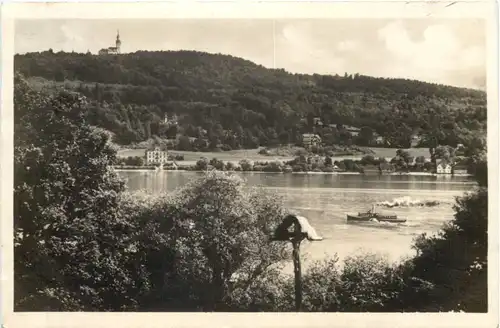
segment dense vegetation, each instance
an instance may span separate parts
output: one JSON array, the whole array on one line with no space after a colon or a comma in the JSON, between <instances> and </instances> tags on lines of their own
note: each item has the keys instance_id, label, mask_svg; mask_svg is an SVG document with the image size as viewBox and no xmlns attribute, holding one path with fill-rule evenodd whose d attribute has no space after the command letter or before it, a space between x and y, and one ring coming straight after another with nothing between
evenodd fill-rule
<instances>
[{"instance_id":1,"label":"dense vegetation","mask_svg":"<svg viewBox=\"0 0 500 328\"><path fill-rule=\"evenodd\" d=\"M50 96L35 92L19 77L15 79L15 142L14 213L15 311L66 311L70 310L107 311L293 311L293 279L280 271L280 267L290 256L288 244L269 241L272 231L287 212L279 198L262 190L245 188L242 179L214 171L170 195L152 196L128 194L124 189L123 183L109 167L117 153L110 143L109 134L90 125L82 115L90 105L80 95L65 92ZM488 215L487 165L483 162L477 168L478 190L457 200L455 219L436 236L420 236L414 244L419 254L400 263L389 263L374 254L348 258L340 269L335 258L318 263L304 274L304 311L464 311L483 312L487 311L487 239Z\"/></svg>"},{"instance_id":2,"label":"dense vegetation","mask_svg":"<svg viewBox=\"0 0 500 328\"><path fill-rule=\"evenodd\" d=\"M302 133L317 132L326 144L374 146L377 134L384 137L384 146L409 148L412 135L419 134L423 137L420 146L434 147L438 144L456 146L459 142L467 146L476 143L476 136L485 135L486 121L486 97L484 92L400 79L384 79L352 74L338 76L290 74L283 70L272 70L240 58L190 51L168 52L148 52L144 51L116 56L99 56L84 54L46 51L15 56L15 69L27 77L33 86L50 91L62 86L85 95L91 101L86 114L88 121L113 133L115 143L126 145L157 137L177 139L175 147L181 150L223 150L300 143ZM344 127L354 125L362 130L354 138ZM164 122L165 113L171 118L176 115L178 124ZM320 118L322 126L317 125L315 118Z\"/></svg>"}]
</instances>

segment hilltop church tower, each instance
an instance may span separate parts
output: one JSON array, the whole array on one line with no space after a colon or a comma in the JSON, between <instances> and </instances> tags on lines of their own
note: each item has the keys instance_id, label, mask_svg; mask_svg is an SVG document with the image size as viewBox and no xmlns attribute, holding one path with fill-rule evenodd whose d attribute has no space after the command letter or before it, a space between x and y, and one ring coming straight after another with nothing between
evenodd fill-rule
<instances>
[{"instance_id":1,"label":"hilltop church tower","mask_svg":"<svg viewBox=\"0 0 500 328\"><path fill-rule=\"evenodd\" d=\"M116 55L121 53L121 42L119 33L119 29L117 32L115 47L104 48L100 50L99 51L99 55Z\"/></svg>"},{"instance_id":2,"label":"hilltop church tower","mask_svg":"<svg viewBox=\"0 0 500 328\"><path fill-rule=\"evenodd\" d=\"M119 32L119 30L117 31L116 44L116 50L118 54L120 53L121 43Z\"/></svg>"}]
</instances>

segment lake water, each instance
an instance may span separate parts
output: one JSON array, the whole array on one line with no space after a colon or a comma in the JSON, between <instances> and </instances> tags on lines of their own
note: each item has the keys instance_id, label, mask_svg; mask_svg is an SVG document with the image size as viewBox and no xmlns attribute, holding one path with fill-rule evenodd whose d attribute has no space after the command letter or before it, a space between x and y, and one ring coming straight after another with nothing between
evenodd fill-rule
<instances>
[{"instance_id":1,"label":"lake water","mask_svg":"<svg viewBox=\"0 0 500 328\"><path fill-rule=\"evenodd\" d=\"M393 261L412 253L411 247L413 238L422 233L436 233L445 222L453 218L453 206L455 198L474 188L475 182L469 177L395 176L380 176L300 174L248 173L238 173L251 185L259 185L274 191L285 199L288 207L297 211L307 218L324 240L319 242L304 242L302 248L304 267L313 260L318 260L337 254L340 259L364 251L381 253ZM130 190L144 189L153 193L172 191L202 174L197 172L165 171L160 173L148 172L119 172L128 180L127 184ZM409 219L405 224L375 223L346 223L346 213L355 213L368 210L374 203L378 212L397 215ZM418 202L436 201L440 204L436 206L409 206ZM384 205L393 205L394 201L400 205L390 208Z\"/></svg>"}]
</instances>

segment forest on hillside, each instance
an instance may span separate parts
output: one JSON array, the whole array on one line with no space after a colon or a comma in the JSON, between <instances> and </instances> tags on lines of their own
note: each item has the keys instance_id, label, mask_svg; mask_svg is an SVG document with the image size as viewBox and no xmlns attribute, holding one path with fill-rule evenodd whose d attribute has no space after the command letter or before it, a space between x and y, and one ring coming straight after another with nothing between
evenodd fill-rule
<instances>
[{"instance_id":1,"label":"forest on hillside","mask_svg":"<svg viewBox=\"0 0 500 328\"><path fill-rule=\"evenodd\" d=\"M115 143L129 145L153 138L178 139L177 149L188 150L240 149L300 142L302 133L318 133L326 145L349 145L373 146L377 135L383 137L385 147L408 148L414 135L420 135L422 139L420 146L429 147L440 144L454 146L460 143L471 149L486 132L486 94L481 91L400 79L386 79L346 73L336 76L292 74L280 69L269 69L246 60L226 55L190 51L162 52L141 51L130 54L98 56L90 54L55 52L50 51L15 56L15 70L24 76L34 88L49 92L65 88L81 93L89 99L91 104L86 115L89 122L113 133ZM354 137L344 129L345 125L361 128L360 135ZM163 121L165 116L176 117L175 124ZM323 125L316 125L318 117Z\"/></svg>"}]
</instances>

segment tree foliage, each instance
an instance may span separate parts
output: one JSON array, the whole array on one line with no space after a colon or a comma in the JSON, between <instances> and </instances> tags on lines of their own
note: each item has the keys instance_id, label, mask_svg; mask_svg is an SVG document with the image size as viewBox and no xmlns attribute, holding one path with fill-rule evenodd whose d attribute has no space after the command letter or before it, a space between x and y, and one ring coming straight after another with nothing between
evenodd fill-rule
<instances>
[{"instance_id":1,"label":"tree foliage","mask_svg":"<svg viewBox=\"0 0 500 328\"><path fill-rule=\"evenodd\" d=\"M484 184L485 178L482 174L477 176L480 184L477 190L457 199L454 207L455 211L455 218L441 230L439 234L435 236L421 235L413 245L419 254L412 260L414 265L414 275L432 284L432 292L422 298L415 301L415 305L422 309L434 311L447 311L486 312L488 308L488 283L487 279L488 263L488 191ZM486 162L482 161L479 167L487 167Z\"/></svg>"},{"instance_id":2,"label":"tree foliage","mask_svg":"<svg viewBox=\"0 0 500 328\"><path fill-rule=\"evenodd\" d=\"M269 242L273 231L285 214L283 204L276 201L275 197L261 190L246 190L242 180L236 176L213 171L200 179L192 182L177 192L166 203L165 217L172 221L174 227L168 233L171 243L171 248L175 250L174 269L165 273L169 282L164 288L168 288L165 296L176 295L172 301L184 308L190 303L191 308L206 311L227 310L231 302L233 293L245 292L254 281L270 271L277 270L279 263L289 256L284 245ZM173 288L179 292L167 292Z\"/></svg>"},{"instance_id":3,"label":"tree foliage","mask_svg":"<svg viewBox=\"0 0 500 328\"><path fill-rule=\"evenodd\" d=\"M133 231L133 226L119 216L116 210L119 202L119 195L124 189L124 184L109 168L115 157L115 150L110 146L108 134L85 123L82 114L85 110L86 100L75 94L64 93L47 98L29 89L22 79L16 77L14 106L15 120L15 157L14 200L16 309L61 310L118 310L135 308L136 299L127 296L142 293L140 269L133 264L127 251Z\"/></svg>"}]
</instances>

